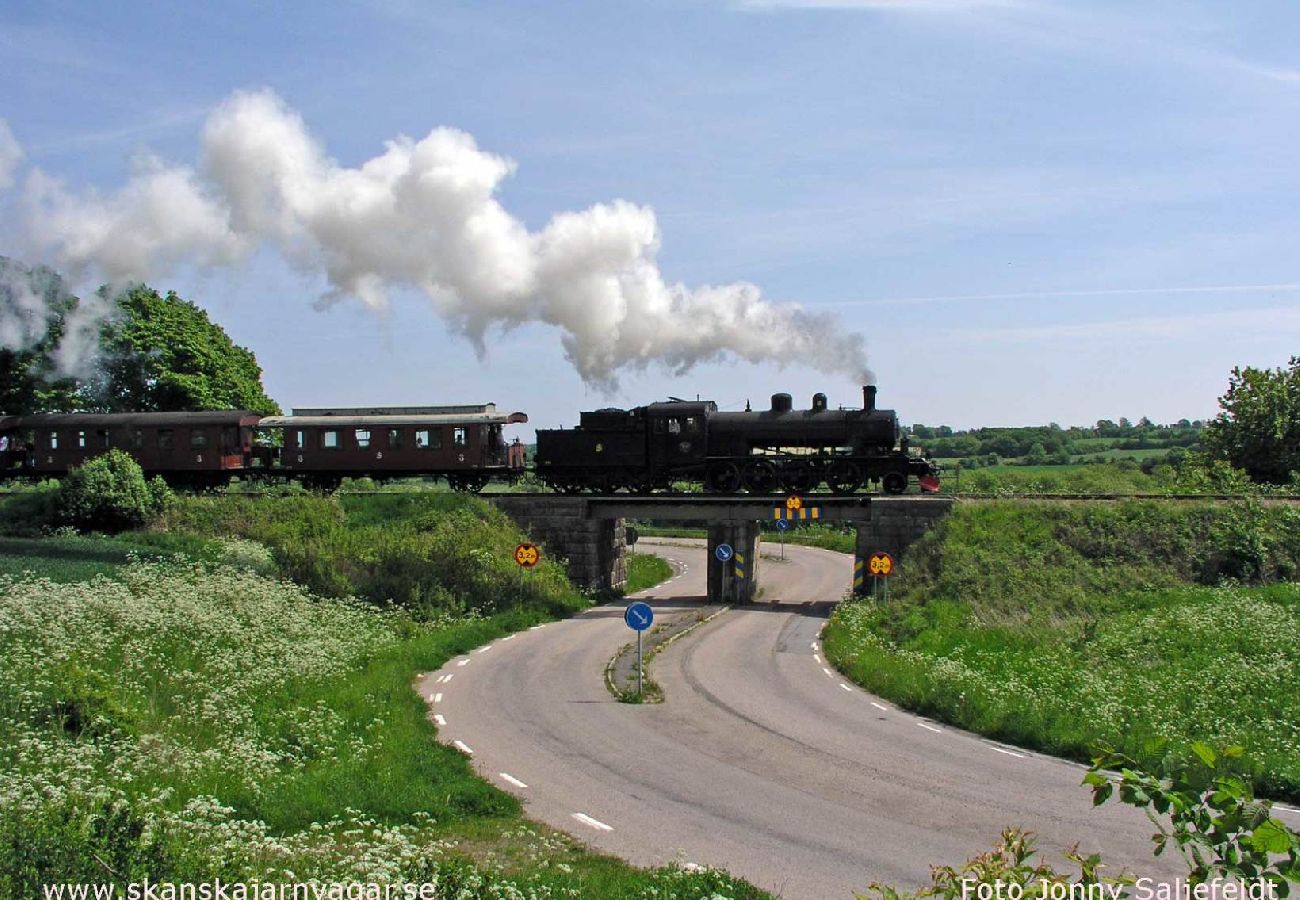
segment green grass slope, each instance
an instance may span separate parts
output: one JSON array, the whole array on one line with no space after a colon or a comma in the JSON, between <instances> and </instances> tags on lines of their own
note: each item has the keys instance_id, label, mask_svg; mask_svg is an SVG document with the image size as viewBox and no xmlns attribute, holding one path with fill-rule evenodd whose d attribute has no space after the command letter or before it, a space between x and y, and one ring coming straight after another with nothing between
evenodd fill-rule
<instances>
[{"instance_id":1,"label":"green grass slope","mask_svg":"<svg viewBox=\"0 0 1300 900\"><path fill-rule=\"evenodd\" d=\"M1122 504L959 504L947 520L911 549L887 604L865 601L842 605L825 631L825 650L833 662L860 684L909 708L994 737L1083 760L1106 744L1154 765L1163 751L1155 744L1243 744L1258 788L1273 796L1300 800L1300 586L1292 581L1300 570L1300 512L1290 508L1239 504L1170 505L1136 501Z\"/></svg>"}]
</instances>

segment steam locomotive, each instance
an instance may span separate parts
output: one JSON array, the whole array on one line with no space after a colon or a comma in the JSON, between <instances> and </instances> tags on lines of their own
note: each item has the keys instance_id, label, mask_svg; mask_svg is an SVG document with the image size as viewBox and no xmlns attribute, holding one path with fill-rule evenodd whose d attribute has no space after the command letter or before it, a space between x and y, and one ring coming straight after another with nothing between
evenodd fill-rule
<instances>
[{"instance_id":1,"label":"steam locomotive","mask_svg":"<svg viewBox=\"0 0 1300 900\"><path fill-rule=\"evenodd\" d=\"M129 453L149 475L159 474L172 483L203 488L224 484L234 477L292 478L320 488L336 487L344 478L441 477L457 490L478 491L494 480L517 480L526 473L525 448L517 439L507 445L503 428L528 422L525 413L500 413L492 403L471 406L299 409L291 416L264 417L248 411L46 415L0 418L0 479L56 477L113 447ZM794 410L790 394L773 394L770 410L721 413L713 401L670 400L632 409L604 409L581 413L576 429L538 430L534 474L544 483L562 492L671 489L676 482L697 481L712 493L811 492L824 485L839 494L878 484L887 493L902 493L916 476L923 490L938 490L937 470L931 462L908 451L893 410L876 409L876 387L864 387L864 409L829 409L825 394L815 394L810 410Z\"/></svg>"},{"instance_id":2,"label":"steam locomotive","mask_svg":"<svg viewBox=\"0 0 1300 900\"><path fill-rule=\"evenodd\" d=\"M637 493L669 488L677 481L701 481L706 491L723 494L815 491L823 482L833 493L846 494L876 483L887 493L902 493L916 476L923 491L938 491L938 471L932 462L910 452L900 433L896 412L876 408L876 386L865 386L863 409L829 409L826 394L815 393L809 410L795 410L789 393L773 394L768 411L720 412L715 402L672 400L632 409L604 409L581 413L578 428L537 431L536 475L547 485L563 492L628 490Z\"/></svg>"}]
</instances>

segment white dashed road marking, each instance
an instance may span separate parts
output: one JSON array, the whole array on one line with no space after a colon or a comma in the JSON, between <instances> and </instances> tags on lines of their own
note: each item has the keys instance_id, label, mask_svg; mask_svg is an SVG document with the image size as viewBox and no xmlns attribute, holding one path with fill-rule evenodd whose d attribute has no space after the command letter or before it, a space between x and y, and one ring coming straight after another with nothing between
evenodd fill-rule
<instances>
[{"instance_id":1,"label":"white dashed road marking","mask_svg":"<svg viewBox=\"0 0 1300 900\"><path fill-rule=\"evenodd\" d=\"M438 714L434 716L435 725L436 724L439 726L446 726L446 719L442 715Z\"/></svg>"},{"instance_id":2,"label":"white dashed road marking","mask_svg":"<svg viewBox=\"0 0 1300 900\"><path fill-rule=\"evenodd\" d=\"M845 683L841 682L839 686L844 690L851 692L851 687Z\"/></svg>"},{"instance_id":3,"label":"white dashed road marking","mask_svg":"<svg viewBox=\"0 0 1300 900\"><path fill-rule=\"evenodd\" d=\"M814 658L819 665L822 661L821 658L817 653L814 653Z\"/></svg>"},{"instance_id":4,"label":"white dashed road marking","mask_svg":"<svg viewBox=\"0 0 1300 900\"><path fill-rule=\"evenodd\" d=\"M463 667L469 664L470 660L468 659L464 659L457 662L457 667Z\"/></svg>"},{"instance_id":5,"label":"white dashed road marking","mask_svg":"<svg viewBox=\"0 0 1300 900\"><path fill-rule=\"evenodd\" d=\"M444 675L444 684L449 682L454 678L454 673Z\"/></svg>"},{"instance_id":6,"label":"white dashed road marking","mask_svg":"<svg viewBox=\"0 0 1300 900\"><path fill-rule=\"evenodd\" d=\"M1008 755L1017 758L1023 759L1026 755L1003 748L994 746L991 748L1000 753Z\"/></svg>"},{"instance_id":7,"label":"white dashed road marking","mask_svg":"<svg viewBox=\"0 0 1300 900\"><path fill-rule=\"evenodd\" d=\"M613 831L612 827L589 816L583 813L575 813L571 816L576 820L598 830L608 832Z\"/></svg>"},{"instance_id":8,"label":"white dashed road marking","mask_svg":"<svg viewBox=\"0 0 1300 900\"><path fill-rule=\"evenodd\" d=\"M473 750L460 740L455 740L453 743L455 747L468 755L473 755Z\"/></svg>"},{"instance_id":9,"label":"white dashed road marking","mask_svg":"<svg viewBox=\"0 0 1300 900\"><path fill-rule=\"evenodd\" d=\"M442 702L443 697L443 693L439 692L434 695L433 699L436 704Z\"/></svg>"},{"instance_id":10,"label":"white dashed road marking","mask_svg":"<svg viewBox=\"0 0 1300 900\"><path fill-rule=\"evenodd\" d=\"M481 648L479 648L476 652L480 654L484 653L492 649L493 645L489 644Z\"/></svg>"},{"instance_id":11,"label":"white dashed road marking","mask_svg":"<svg viewBox=\"0 0 1300 900\"><path fill-rule=\"evenodd\" d=\"M933 732L938 733L942 733L942 730L938 728L923 722L916 723L921 727Z\"/></svg>"},{"instance_id":12,"label":"white dashed road marking","mask_svg":"<svg viewBox=\"0 0 1300 900\"><path fill-rule=\"evenodd\" d=\"M505 781L519 788L528 788L527 784L505 772L502 772L498 775Z\"/></svg>"},{"instance_id":13,"label":"white dashed road marking","mask_svg":"<svg viewBox=\"0 0 1300 900\"><path fill-rule=\"evenodd\" d=\"M833 673L829 668L823 667L822 670L828 677L834 677Z\"/></svg>"},{"instance_id":14,"label":"white dashed road marking","mask_svg":"<svg viewBox=\"0 0 1300 900\"><path fill-rule=\"evenodd\" d=\"M882 711L886 711L887 707L881 704L871 700L871 705Z\"/></svg>"},{"instance_id":15,"label":"white dashed road marking","mask_svg":"<svg viewBox=\"0 0 1300 900\"><path fill-rule=\"evenodd\" d=\"M512 634L502 638L501 639L502 642L508 641L514 639L516 636L516 634Z\"/></svg>"}]
</instances>

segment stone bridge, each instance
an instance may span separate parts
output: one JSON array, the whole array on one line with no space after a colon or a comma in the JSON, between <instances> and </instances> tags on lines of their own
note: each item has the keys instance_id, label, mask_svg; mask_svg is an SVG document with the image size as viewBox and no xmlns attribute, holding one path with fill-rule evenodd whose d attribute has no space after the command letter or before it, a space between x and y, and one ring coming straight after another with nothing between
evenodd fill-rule
<instances>
[{"instance_id":1,"label":"stone bridge","mask_svg":"<svg viewBox=\"0 0 1300 900\"><path fill-rule=\"evenodd\" d=\"M673 496L518 494L490 494L482 496L517 522L549 555L567 560L568 574L575 584L589 588L620 588L626 583L626 519L679 523L708 529L709 597L711 602L744 603L753 599L757 585L759 521L774 520L774 510L785 507L785 497L718 497L706 495ZM888 497L861 495L843 496L805 496L802 501L810 521L851 523L856 527L858 560L882 550L901 560L907 548L952 509L952 498L921 496ZM714 554L717 546L726 543L733 548L736 558L723 564Z\"/></svg>"}]
</instances>

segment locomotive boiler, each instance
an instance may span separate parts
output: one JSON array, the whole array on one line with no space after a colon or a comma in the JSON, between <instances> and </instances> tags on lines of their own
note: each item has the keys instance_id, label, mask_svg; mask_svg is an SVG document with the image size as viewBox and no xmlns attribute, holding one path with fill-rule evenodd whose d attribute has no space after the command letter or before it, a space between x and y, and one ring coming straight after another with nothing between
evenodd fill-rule
<instances>
[{"instance_id":1,"label":"locomotive boiler","mask_svg":"<svg viewBox=\"0 0 1300 900\"><path fill-rule=\"evenodd\" d=\"M538 430L535 474L549 485L564 492L627 490L642 492L669 487L677 481L700 481L708 492L722 493L808 492L825 485L834 493L850 493L875 484L888 493L903 493L914 476L924 490L938 490L937 470L931 462L910 452L901 436L895 411L876 408L876 386L864 387L862 408L829 408L826 394L815 394L809 409L795 410L789 393L774 394L767 410L721 413L714 402L672 400L630 409L605 409L580 413L580 424L574 429Z\"/></svg>"}]
</instances>

